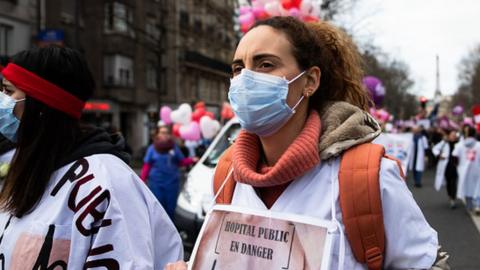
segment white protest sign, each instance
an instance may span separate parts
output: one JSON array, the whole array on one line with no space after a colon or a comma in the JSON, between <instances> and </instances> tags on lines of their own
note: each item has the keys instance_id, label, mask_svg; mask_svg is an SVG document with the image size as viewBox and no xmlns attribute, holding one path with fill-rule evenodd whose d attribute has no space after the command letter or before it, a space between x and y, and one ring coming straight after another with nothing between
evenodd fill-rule
<instances>
[{"instance_id":1,"label":"white protest sign","mask_svg":"<svg viewBox=\"0 0 480 270\"><path fill-rule=\"evenodd\" d=\"M417 121L417 125L420 126L421 126L425 129L429 129L431 126L431 121L428 119L420 119Z\"/></svg>"},{"instance_id":2,"label":"white protest sign","mask_svg":"<svg viewBox=\"0 0 480 270\"><path fill-rule=\"evenodd\" d=\"M402 133L396 134L382 133L372 142L374 143L382 145L385 147L385 153L390 156L399 159L401 162L403 171L406 176L407 172L408 164L411 153L411 145L413 142L413 133Z\"/></svg>"},{"instance_id":3,"label":"white protest sign","mask_svg":"<svg viewBox=\"0 0 480 270\"><path fill-rule=\"evenodd\" d=\"M189 269L197 270L232 269L286 269L325 270L329 268L332 237L332 233L337 229L333 222L300 216L272 212L247 209L228 205L217 205L207 217L197 240L189 265Z\"/></svg>"}]
</instances>

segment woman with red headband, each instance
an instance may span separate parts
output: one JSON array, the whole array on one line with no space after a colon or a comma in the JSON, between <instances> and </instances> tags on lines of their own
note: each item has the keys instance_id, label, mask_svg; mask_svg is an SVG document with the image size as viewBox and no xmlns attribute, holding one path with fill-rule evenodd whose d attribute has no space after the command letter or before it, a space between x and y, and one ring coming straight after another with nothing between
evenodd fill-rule
<instances>
[{"instance_id":1,"label":"woman with red headband","mask_svg":"<svg viewBox=\"0 0 480 270\"><path fill-rule=\"evenodd\" d=\"M182 258L183 252L180 237L160 204L126 163L129 157L124 151L123 140L119 137L112 137L102 130L84 126L79 122L84 104L92 95L94 87L93 78L82 55L76 51L65 48L51 47L24 51L13 57L13 61L2 70L3 79L0 97L0 133L16 144L17 149L0 193L0 265L5 269L85 269L101 267L108 269L162 269L166 262Z\"/></svg>"}]
</instances>

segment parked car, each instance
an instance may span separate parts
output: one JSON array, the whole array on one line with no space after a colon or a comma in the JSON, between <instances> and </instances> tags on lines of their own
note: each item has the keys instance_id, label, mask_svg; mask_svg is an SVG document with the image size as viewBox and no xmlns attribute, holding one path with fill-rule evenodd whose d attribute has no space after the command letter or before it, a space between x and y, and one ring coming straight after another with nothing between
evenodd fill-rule
<instances>
[{"instance_id":1,"label":"parked car","mask_svg":"<svg viewBox=\"0 0 480 270\"><path fill-rule=\"evenodd\" d=\"M213 204L214 195L213 194L213 178L215 168L222 154L233 142L237 136L240 130L240 125L237 119L233 118L223 127L194 167L190 171L187 175L187 178L179 195L175 215L175 223L184 243L185 250L187 255L192 250L206 214Z\"/></svg>"}]
</instances>

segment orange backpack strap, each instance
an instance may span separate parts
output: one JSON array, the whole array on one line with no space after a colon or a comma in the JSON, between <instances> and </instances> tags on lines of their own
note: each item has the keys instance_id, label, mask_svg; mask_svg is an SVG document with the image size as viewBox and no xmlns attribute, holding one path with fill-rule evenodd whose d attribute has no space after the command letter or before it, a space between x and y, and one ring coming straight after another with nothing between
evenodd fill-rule
<instances>
[{"instance_id":1,"label":"orange backpack strap","mask_svg":"<svg viewBox=\"0 0 480 270\"><path fill-rule=\"evenodd\" d=\"M232 152L233 147L231 145L223 154L219 161L215 170L213 183L214 197L218 192L225 181L226 181L225 185L221 191L216 199L216 204L230 204L232 200L236 182L232 179L228 180L226 179L230 171L231 171L233 162L232 157Z\"/></svg>"},{"instance_id":2,"label":"orange backpack strap","mask_svg":"<svg viewBox=\"0 0 480 270\"><path fill-rule=\"evenodd\" d=\"M381 269L383 264L383 257L385 246L384 228L379 178L380 165L385 152L384 147L380 145L370 143L366 143L354 147L350 149L343 154L339 171L339 193L340 203L345 231L356 260L361 263L366 263L369 269Z\"/></svg>"},{"instance_id":3,"label":"orange backpack strap","mask_svg":"<svg viewBox=\"0 0 480 270\"><path fill-rule=\"evenodd\" d=\"M389 155L384 155L384 157L393 161L395 161L399 169L400 173L400 175L405 182L406 180L406 176L402 167L401 161L398 159Z\"/></svg>"}]
</instances>

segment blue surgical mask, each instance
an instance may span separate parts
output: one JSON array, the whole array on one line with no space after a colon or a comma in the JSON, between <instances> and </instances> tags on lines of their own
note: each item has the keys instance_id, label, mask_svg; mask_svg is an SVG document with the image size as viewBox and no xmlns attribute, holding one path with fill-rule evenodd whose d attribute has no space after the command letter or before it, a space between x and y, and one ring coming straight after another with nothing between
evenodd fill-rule
<instances>
[{"instance_id":1,"label":"blue surgical mask","mask_svg":"<svg viewBox=\"0 0 480 270\"><path fill-rule=\"evenodd\" d=\"M295 112L295 110L304 98L303 95L292 109L289 107L286 100L289 90L289 84L293 82L303 75L305 71L289 81L284 78L263 73L255 72L244 68L240 74L232 79L228 95L233 110L238 118L243 129L262 137L272 135L285 125Z\"/></svg>"},{"instance_id":2,"label":"blue surgical mask","mask_svg":"<svg viewBox=\"0 0 480 270\"><path fill-rule=\"evenodd\" d=\"M16 142L16 138L17 132L20 122L13 113L14 108L17 103L25 100L26 99L16 100L0 91L0 133L12 142Z\"/></svg>"}]
</instances>

